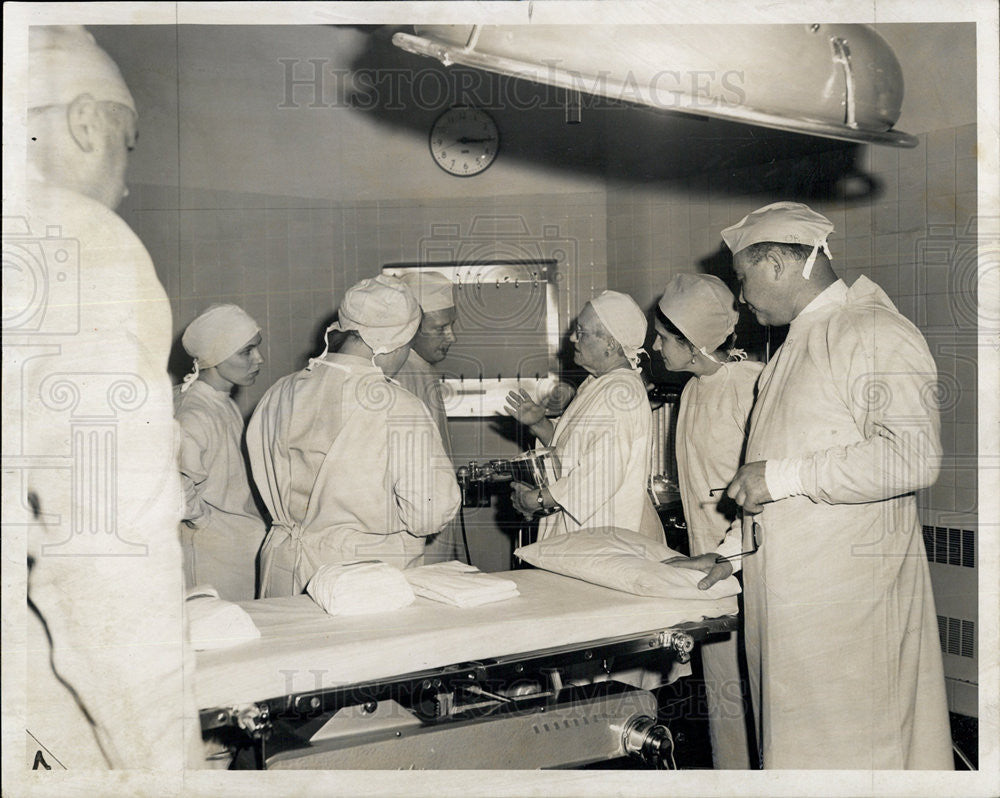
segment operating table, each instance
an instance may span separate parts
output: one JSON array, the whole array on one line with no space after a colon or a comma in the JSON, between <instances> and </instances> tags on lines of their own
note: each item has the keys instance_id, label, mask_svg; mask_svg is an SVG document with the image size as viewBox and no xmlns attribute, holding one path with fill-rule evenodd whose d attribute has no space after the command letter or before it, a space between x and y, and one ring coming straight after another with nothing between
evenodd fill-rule
<instances>
[{"instance_id":1,"label":"operating table","mask_svg":"<svg viewBox=\"0 0 1000 798\"><path fill-rule=\"evenodd\" d=\"M518 583L519 597L474 608L459 608L421 598L408 607L391 613L344 617L328 615L306 595L242 603L261 633L261 639L198 654L195 686L203 733L242 746L241 765L269 769L355 769L540 768L573 767L633 755L653 766L663 766L671 752L670 732L657 722L657 700L650 691L616 681L615 672L626 663L659 669L688 659L696 642L735 629L736 598L700 600L639 597L540 570L528 569L501 574Z\"/></svg>"}]
</instances>

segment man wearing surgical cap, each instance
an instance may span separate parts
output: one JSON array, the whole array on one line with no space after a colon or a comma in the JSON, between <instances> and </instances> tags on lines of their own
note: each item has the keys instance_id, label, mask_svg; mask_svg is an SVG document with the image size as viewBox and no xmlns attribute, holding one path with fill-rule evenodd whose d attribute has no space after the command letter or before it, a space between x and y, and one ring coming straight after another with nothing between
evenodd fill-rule
<instances>
[{"instance_id":1,"label":"man wearing surgical cap","mask_svg":"<svg viewBox=\"0 0 1000 798\"><path fill-rule=\"evenodd\" d=\"M705 590L740 566L740 525L734 521L736 505L716 489L729 483L740 466L746 426L754 398L755 385L763 364L745 359L743 352L733 347L738 316L733 295L720 278L705 274L677 273L670 279L657 305L655 349L669 371L692 373L680 396L675 439L678 476L691 557L672 560L672 564L706 572L698 587ZM750 763L736 634L703 642L701 649L714 768L722 770L748 769Z\"/></svg>"},{"instance_id":2,"label":"man wearing surgical cap","mask_svg":"<svg viewBox=\"0 0 1000 798\"><path fill-rule=\"evenodd\" d=\"M454 326L457 316L454 298L454 286L450 279L437 271L420 269L404 273L400 278L413 293L421 309L421 323L411 345L410 353L404 366L395 377L400 384L423 401L439 429L446 452L452 455L446 408L442 389L441 374L433 367L445 358L451 345L455 342ZM426 562L466 560L460 529L454 522L427 540Z\"/></svg>"},{"instance_id":3,"label":"man wearing surgical cap","mask_svg":"<svg viewBox=\"0 0 1000 798\"><path fill-rule=\"evenodd\" d=\"M179 468L185 493L185 510L181 532L187 585L212 585L223 599L234 601L255 599L256 557L266 529L254 503L243 453L244 419L231 395L234 388L253 385L264 361L259 350L262 340L259 325L237 305L221 304L209 308L188 325L181 339L185 350L193 359L193 370L174 391L174 415L181 429Z\"/></svg>"},{"instance_id":4,"label":"man wearing surgical cap","mask_svg":"<svg viewBox=\"0 0 1000 798\"><path fill-rule=\"evenodd\" d=\"M937 620L914 493L935 483L941 454L938 410L935 403L936 368L923 337L878 286L862 275L849 287L833 273L825 241L833 227L823 216L798 203L776 203L757 210L721 233L731 251L742 298L765 325L789 325L787 337L760 375L743 464L726 491L744 510L744 549L758 549L743 558L747 655L763 765L768 768L951 769L953 765Z\"/></svg>"},{"instance_id":5,"label":"man wearing surgical cap","mask_svg":"<svg viewBox=\"0 0 1000 798\"><path fill-rule=\"evenodd\" d=\"M166 368L172 338L170 306L145 247L114 211L125 193L124 177L128 153L136 142L137 108L117 66L83 28L34 27L29 30L27 113L28 184L18 234L28 244L16 269L4 269L4 413L20 400L21 432L16 443L4 442L4 453L45 466L24 469L4 491L4 521L28 529L29 599L27 725L49 755L68 768L143 768L178 774L200 741L185 663L192 664L183 639L182 556L177 532L183 498L176 467L171 387Z\"/></svg>"},{"instance_id":6,"label":"man wearing surgical cap","mask_svg":"<svg viewBox=\"0 0 1000 798\"><path fill-rule=\"evenodd\" d=\"M348 334L336 353L324 352L303 370L280 379L262 398L248 425L247 442L253 476L273 522L261 549L260 589L263 597L299 594L321 564L376 559L404 568L421 565L426 536L436 533L456 515L460 492L437 428L423 403L391 379L403 367L420 320L420 309L411 291L395 277L380 276L363 280L348 290L338 310L338 320L327 329Z\"/></svg>"},{"instance_id":7,"label":"man wearing surgical cap","mask_svg":"<svg viewBox=\"0 0 1000 798\"><path fill-rule=\"evenodd\" d=\"M530 429L541 445L554 447L561 466L561 476L549 486L537 490L521 486L514 493L514 505L526 516L554 508L558 511L540 518L538 539L591 527L617 527L637 532L662 543L664 532L647 491L650 465L652 416L648 398L637 367L647 329L646 316L631 297L614 291L607 291L583 305L570 337L574 347L574 362L589 373L569 406L554 425L545 415L545 410L523 390L507 394L507 411Z\"/></svg>"}]
</instances>

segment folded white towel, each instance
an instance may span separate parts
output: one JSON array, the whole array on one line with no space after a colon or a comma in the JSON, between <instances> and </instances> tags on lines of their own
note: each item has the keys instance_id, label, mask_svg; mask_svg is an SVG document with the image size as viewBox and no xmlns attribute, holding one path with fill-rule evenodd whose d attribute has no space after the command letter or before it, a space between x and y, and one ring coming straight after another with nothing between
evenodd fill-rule
<instances>
[{"instance_id":1,"label":"folded white towel","mask_svg":"<svg viewBox=\"0 0 1000 798\"><path fill-rule=\"evenodd\" d=\"M449 561L407 570L403 574L417 594L426 598L459 607L473 607L517 597L519 593L516 583L511 580L483 573L473 566L456 561Z\"/></svg>"},{"instance_id":2,"label":"folded white towel","mask_svg":"<svg viewBox=\"0 0 1000 798\"><path fill-rule=\"evenodd\" d=\"M247 641L256 639L261 636L259 631L248 614L235 603L221 599L213 588L199 587L189 592L185 605L188 619L189 639L194 649L198 651L231 647Z\"/></svg>"},{"instance_id":3,"label":"folded white towel","mask_svg":"<svg viewBox=\"0 0 1000 798\"><path fill-rule=\"evenodd\" d=\"M307 592L329 615L357 615L392 611L409 605L416 599L409 584L399 569L380 561L362 561L353 563L332 563L321 566L312 577L306 587Z\"/></svg>"}]
</instances>

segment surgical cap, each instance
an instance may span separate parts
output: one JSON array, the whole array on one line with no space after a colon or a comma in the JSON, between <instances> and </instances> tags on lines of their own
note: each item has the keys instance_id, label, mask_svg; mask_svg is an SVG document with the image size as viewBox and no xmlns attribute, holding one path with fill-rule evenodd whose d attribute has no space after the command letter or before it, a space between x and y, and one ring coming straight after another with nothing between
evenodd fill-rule
<instances>
[{"instance_id":1,"label":"surgical cap","mask_svg":"<svg viewBox=\"0 0 1000 798\"><path fill-rule=\"evenodd\" d=\"M386 275L380 275L373 278L366 278L348 289L338 311L338 319L327 330L356 331L376 355L391 352L408 343L413 337L420 323L421 313L418 303L410 289L399 279Z\"/></svg>"},{"instance_id":2,"label":"surgical cap","mask_svg":"<svg viewBox=\"0 0 1000 798\"><path fill-rule=\"evenodd\" d=\"M433 312L454 307L454 287L451 281L439 272L426 270L405 272L399 278L412 292L421 308L425 312Z\"/></svg>"},{"instance_id":3,"label":"surgical cap","mask_svg":"<svg viewBox=\"0 0 1000 798\"><path fill-rule=\"evenodd\" d=\"M638 368L638 356L642 349L647 330L647 320L645 314L633 299L628 295L613 291L606 291L592 299L589 303L608 332L621 346L632 368Z\"/></svg>"},{"instance_id":4,"label":"surgical cap","mask_svg":"<svg viewBox=\"0 0 1000 798\"><path fill-rule=\"evenodd\" d=\"M209 307L187 326L182 337L182 344L185 350L194 360L194 370L185 377L183 391L187 390L191 382L196 380L201 369L211 368L223 362L251 340L260 332L260 325L241 308L232 304L217 304Z\"/></svg>"},{"instance_id":5,"label":"surgical cap","mask_svg":"<svg viewBox=\"0 0 1000 798\"><path fill-rule=\"evenodd\" d=\"M805 204L792 202L776 202L763 207L749 214L736 224L721 230L721 236L734 255L740 251L756 243L769 242L809 245L813 248L803 268L803 277L809 278L818 250L821 249L831 258L826 238L834 231L834 224L824 216L814 211Z\"/></svg>"},{"instance_id":6,"label":"surgical cap","mask_svg":"<svg viewBox=\"0 0 1000 798\"><path fill-rule=\"evenodd\" d=\"M734 296L722 280L715 276L704 274L680 273L672 277L658 303L658 309L695 347L705 354L710 354L720 347L733 332L739 317L734 307Z\"/></svg>"},{"instance_id":7,"label":"surgical cap","mask_svg":"<svg viewBox=\"0 0 1000 798\"><path fill-rule=\"evenodd\" d=\"M137 113L136 105L116 64L96 43L93 36L81 26L34 26L29 28L29 85L27 95L29 109L68 104L81 95L89 95L98 101L111 101L125 106Z\"/></svg>"}]
</instances>

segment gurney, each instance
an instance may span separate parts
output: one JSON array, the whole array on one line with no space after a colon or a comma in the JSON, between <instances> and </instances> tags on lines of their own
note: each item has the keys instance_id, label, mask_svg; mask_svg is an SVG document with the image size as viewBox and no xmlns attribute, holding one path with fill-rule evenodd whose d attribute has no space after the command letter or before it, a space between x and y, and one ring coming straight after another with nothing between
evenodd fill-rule
<instances>
[{"instance_id":1,"label":"gurney","mask_svg":"<svg viewBox=\"0 0 1000 798\"><path fill-rule=\"evenodd\" d=\"M198 654L195 689L204 735L252 739L255 767L309 769L406 768L515 768L570 767L632 754L656 766L669 755L670 733L656 722L656 698L650 692L613 681L575 685L563 677L588 666L598 671L626 660L687 661L697 641L735 629L736 598L684 601L640 597L540 570L518 570L499 575L517 582L518 598L464 610L418 597L412 605L392 613L346 617L327 615L306 595L241 603L261 632L260 639Z\"/></svg>"}]
</instances>

